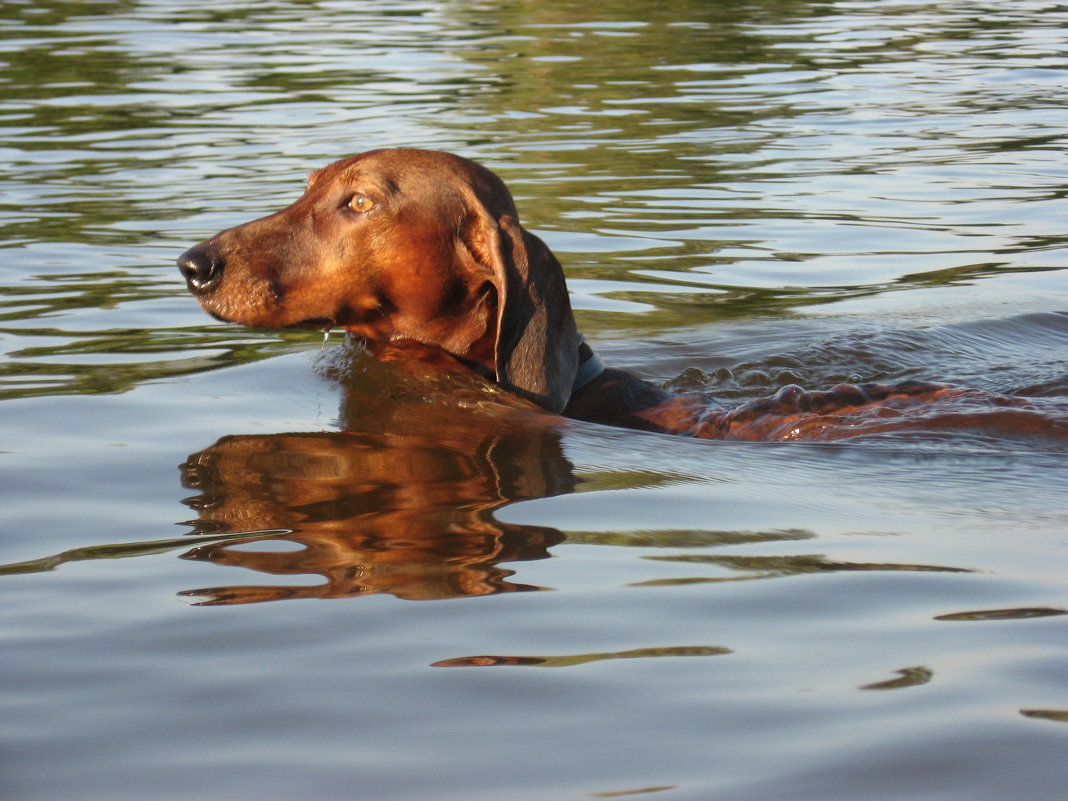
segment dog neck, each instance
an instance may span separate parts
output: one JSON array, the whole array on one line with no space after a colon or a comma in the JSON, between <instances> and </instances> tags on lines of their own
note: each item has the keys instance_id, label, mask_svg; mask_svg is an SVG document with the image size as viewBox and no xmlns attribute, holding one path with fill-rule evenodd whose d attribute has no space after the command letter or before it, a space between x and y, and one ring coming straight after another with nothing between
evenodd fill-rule
<instances>
[{"instance_id":1,"label":"dog neck","mask_svg":"<svg viewBox=\"0 0 1068 801\"><path fill-rule=\"evenodd\" d=\"M580 341L578 352L580 363L573 382L571 391L573 395L604 373L607 368L604 362L580 336Z\"/></svg>"}]
</instances>

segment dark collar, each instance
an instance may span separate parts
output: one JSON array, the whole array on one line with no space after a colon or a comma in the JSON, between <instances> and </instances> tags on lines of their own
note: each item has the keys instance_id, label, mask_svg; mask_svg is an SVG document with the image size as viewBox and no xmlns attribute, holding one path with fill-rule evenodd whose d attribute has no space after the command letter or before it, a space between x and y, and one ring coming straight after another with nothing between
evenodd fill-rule
<instances>
[{"instance_id":1,"label":"dark collar","mask_svg":"<svg viewBox=\"0 0 1068 801\"><path fill-rule=\"evenodd\" d=\"M573 395L598 377L607 369L605 364L580 335L580 341L578 352L580 363L574 379L571 391Z\"/></svg>"}]
</instances>

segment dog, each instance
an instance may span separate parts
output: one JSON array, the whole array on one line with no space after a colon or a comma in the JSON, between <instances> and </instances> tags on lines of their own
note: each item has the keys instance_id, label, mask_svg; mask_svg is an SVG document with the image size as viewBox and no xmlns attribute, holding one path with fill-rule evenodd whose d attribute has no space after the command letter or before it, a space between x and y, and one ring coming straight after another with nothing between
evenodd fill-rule
<instances>
[{"instance_id":1,"label":"dog","mask_svg":"<svg viewBox=\"0 0 1068 801\"><path fill-rule=\"evenodd\" d=\"M281 211L221 232L181 254L177 262L189 288L204 310L219 320L254 327L347 330L383 358L429 362L445 370L472 371L549 412L584 421L634 429L707 438L751 440L828 439L901 427L906 411L934 401L967 398L972 392L937 383L843 384L822 392L787 386L773 396L725 410L703 392L676 395L620 369L606 366L577 331L560 263L543 241L521 226L514 201L501 179L485 167L451 153L414 149L381 149L342 159L312 173L302 197ZM1020 405L1022 400L998 395L996 406Z\"/></svg>"}]
</instances>

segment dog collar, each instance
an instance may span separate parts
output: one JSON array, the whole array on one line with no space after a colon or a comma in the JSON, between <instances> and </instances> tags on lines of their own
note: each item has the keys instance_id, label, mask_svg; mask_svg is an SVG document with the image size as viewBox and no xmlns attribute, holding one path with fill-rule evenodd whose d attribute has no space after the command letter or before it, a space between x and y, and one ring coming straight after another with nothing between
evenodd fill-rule
<instances>
[{"instance_id":1,"label":"dog collar","mask_svg":"<svg viewBox=\"0 0 1068 801\"><path fill-rule=\"evenodd\" d=\"M580 341L578 352L580 363L572 385L572 395L590 383L604 372L607 368L603 361L584 340L580 334Z\"/></svg>"}]
</instances>

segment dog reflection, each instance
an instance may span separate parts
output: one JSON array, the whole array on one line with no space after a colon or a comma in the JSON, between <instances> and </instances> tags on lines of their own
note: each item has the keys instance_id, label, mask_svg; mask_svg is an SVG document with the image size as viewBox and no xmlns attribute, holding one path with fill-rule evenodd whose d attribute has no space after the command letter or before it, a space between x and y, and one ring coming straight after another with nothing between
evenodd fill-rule
<instances>
[{"instance_id":1,"label":"dog reflection","mask_svg":"<svg viewBox=\"0 0 1068 801\"><path fill-rule=\"evenodd\" d=\"M434 402L420 378L398 373L387 363L361 370L358 381L342 375L346 390L341 432L230 436L194 455L182 466L183 484L201 493L185 502L199 513L194 533L286 529L289 534L204 544L184 554L184 558L246 568L269 575L315 577L289 585L213 587L181 593L200 605L219 605L299 598L336 598L383 592L414 601L537 589L507 580L513 574L499 564L546 558L550 547L565 539L556 529L500 523L492 513L510 502L571 492L575 483L572 467L563 454L555 420L508 400L500 402L477 387L450 406Z\"/></svg>"}]
</instances>

